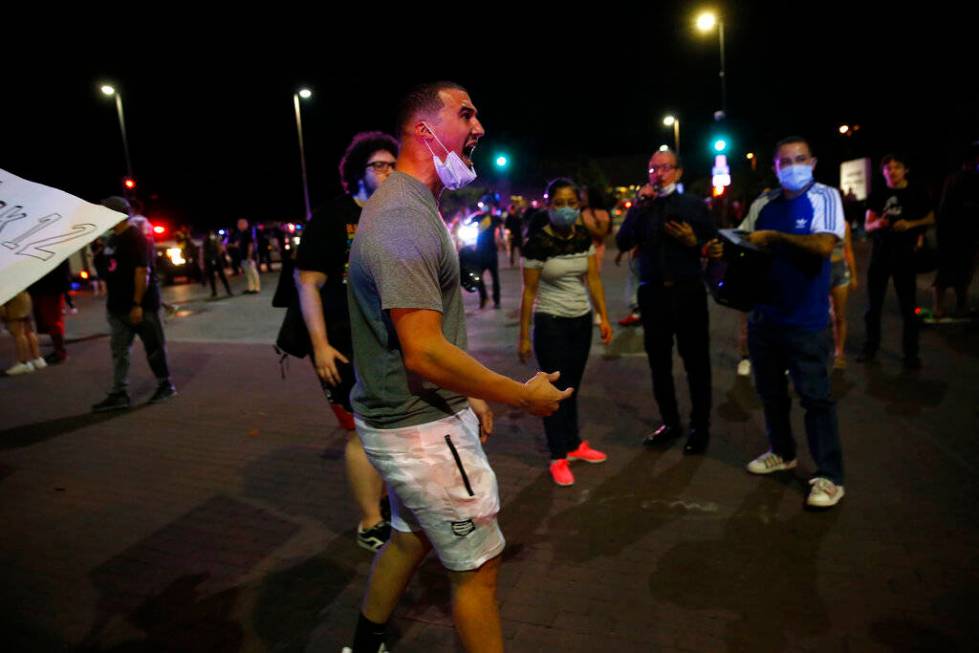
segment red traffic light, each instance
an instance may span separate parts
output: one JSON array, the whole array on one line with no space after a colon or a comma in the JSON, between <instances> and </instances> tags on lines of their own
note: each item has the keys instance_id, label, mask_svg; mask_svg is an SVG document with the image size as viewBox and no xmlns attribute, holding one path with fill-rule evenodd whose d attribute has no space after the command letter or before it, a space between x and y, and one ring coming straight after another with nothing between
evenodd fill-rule
<instances>
[{"instance_id":1,"label":"red traffic light","mask_svg":"<svg viewBox=\"0 0 979 653\"><path fill-rule=\"evenodd\" d=\"M125 178L123 184L126 189L131 190L135 189L136 183L133 178Z\"/></svg>"}]
</instances>

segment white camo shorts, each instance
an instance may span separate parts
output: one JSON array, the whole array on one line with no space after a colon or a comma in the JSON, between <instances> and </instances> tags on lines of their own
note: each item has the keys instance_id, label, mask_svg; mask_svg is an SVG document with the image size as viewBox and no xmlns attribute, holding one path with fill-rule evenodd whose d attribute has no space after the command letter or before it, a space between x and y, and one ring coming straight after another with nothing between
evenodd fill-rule
<instances>
[{"instance_id":1,"label":"white camo shorts","mask_svg":"<svg viewBox=\"0 0 979 653\"><path fill-rule=\"evenodd\" d=\"M478 419L469 408L451 416L421 425L377 430L355 417L356 428L369 460L386 482L391 506L391 526L401 532L424 532L444 567L452 571L473 571L501 553L506 545L497 521L499 498L497 480L480 443Z\"/></svg>"}]
</instances>

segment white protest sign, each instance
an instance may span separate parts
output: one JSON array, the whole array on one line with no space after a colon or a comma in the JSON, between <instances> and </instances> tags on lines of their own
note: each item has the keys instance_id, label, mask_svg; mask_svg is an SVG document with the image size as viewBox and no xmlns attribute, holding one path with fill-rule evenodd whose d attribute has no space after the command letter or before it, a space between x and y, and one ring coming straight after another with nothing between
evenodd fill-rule
<instances>
[{"instance_id":1,"label":"white protest sign","mask_svg":"<svg viewBox=\"0 0 979 653\"><path fill-rule=\"evenodd\" d=\"M60 190L25 180L0 168L0 304L4 303L49 272L73 253L128 216L99 205L89 203Z\"/></svg>"}]
</instances>

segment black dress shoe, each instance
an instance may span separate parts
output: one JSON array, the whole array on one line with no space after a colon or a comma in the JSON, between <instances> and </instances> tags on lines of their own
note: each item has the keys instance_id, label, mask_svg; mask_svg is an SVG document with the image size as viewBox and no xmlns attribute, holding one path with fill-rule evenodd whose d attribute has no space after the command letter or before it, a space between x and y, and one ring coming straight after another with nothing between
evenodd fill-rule
<instances>
[{"instance_id":1,"label":"black dress shoe","mask_svg":"<svg viewBox=\"0 0 979 653\"><path fill-rule=\"evenodd\" d=\"M704 429L698 429L692 428L689 434L683 450L684 455L696 455L703 454L707 449L709 441L709 432Z\"/></svg>"},{"instance_id":2,"label":"black dress shoe","mask_svg":"<svg viewBox=\"0 0 979 653\"><path fill-rule=\"evenodd\" d=\"M679 425L675 425L663 424L654 431L646 436L643 441L643 445L648 446L658 446L675 438L681 434L681 429Z\"/></svg>"}]
</instances>

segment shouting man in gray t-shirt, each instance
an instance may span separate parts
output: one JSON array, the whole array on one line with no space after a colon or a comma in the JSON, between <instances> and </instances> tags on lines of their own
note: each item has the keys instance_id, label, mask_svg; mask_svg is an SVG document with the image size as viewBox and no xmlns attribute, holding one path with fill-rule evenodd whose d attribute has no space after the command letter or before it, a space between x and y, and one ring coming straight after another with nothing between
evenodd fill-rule
<instances>
[{"instance_id":1,"label":"shouting man in gray t-shirt","mask_svg":"<svg viewBox=\"0 0 979 653\"><path fill-rule=\"evenodd\" d=\"M476 178L469 156L484 131L468 93L455 83L441 82L418 87L405 96L398 115L402 144L395 171L365 205L351 252L348 288L357 383L351 396L357 430L369 459L387 483L392 507L392 538L375 559L353 646L354 653L382 651L385 625L414 570L432 548L451 575L454 622L466 651L502 651L502 637L495 595L496 581L504 540L496 519L499 508L497 483L480 444L492 433L492 413L485 401L503 402L537 415L550 415L573 390L558 391L551 383L558 375L539 372L524 384L491 371L466 353L466 338L457 253L435 203L443 188L459 188Z\"/></svg>"}]
</instances>

